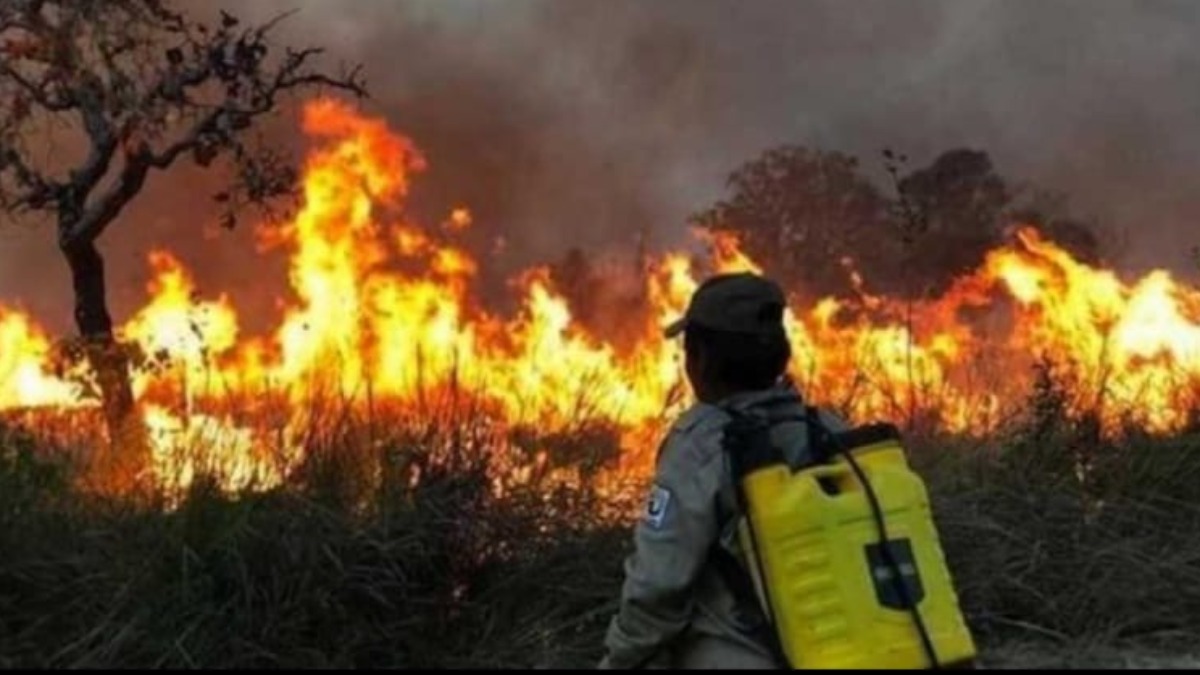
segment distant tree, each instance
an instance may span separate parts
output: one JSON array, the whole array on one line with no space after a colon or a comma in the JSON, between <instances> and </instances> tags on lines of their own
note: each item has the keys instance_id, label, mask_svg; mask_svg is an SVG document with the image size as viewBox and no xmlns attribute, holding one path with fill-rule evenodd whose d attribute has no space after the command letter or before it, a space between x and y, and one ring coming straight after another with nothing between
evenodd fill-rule
<instances>
[{"instance_id":1,"label":"distant tree","mask_svg":"<svg viewBox=\"0 0 1200 675\"><path fill-rule=\"evenodd\" d=\"M571 311L573 320L593 335L602 337L606 343L623 353L636 349L642 344L646 322L652 320L654 309L649 303L648 286L651 257L643 231L635 238L636 244L630 257L591 257L578 247L572 247L557 261L549 265L549 275L554 289L565 298Z\"/></svg>"},{"instance_id":2,"label":"distant tree","mask_svg":"<svg viewBox=\"0 0 1200 675\"><path fill-rule=\"evenodd\" d=\"M1094 266L1101 263L1104 257L1104 248L1096 225L1072 215L1064 194L1035 189L1019 203L1010 208L1008 220L1014 224L1025 224L1034 226L1048 239L1070 253L1078 260Z\"/></svg>"},{"instance_id":3,"label":"distant tree","mask_svg":"<svg viewBox=\"0 0 1200 675\"><path fill-rule=\"evenodd\" d=\"M780 146L737 168L727 182L731 195L693 217L693 222L710 231L736 234L745 251L790 288L807 298L847 292L849 279L841 259L850 257L872 289L908 298L927 297L944 291L954 279L975 269L990 250L1004 243L1009 226L1029 223L1082 262L1095 265L1103 260L1104 248L1097 226L1070 213L1063 195L1026 187L1011 186L996 170L988 153L963 147L943 152L928 165L910 170L907 157L885 150L885 167L891 175L895 194L889 197L859 173L857 160L844 154L814 150L798 146Z\"/></svg>"},{"instance_id":4,"label":"distant tree","mask_svg":"<svg viewBox=\"0 0 1200 675\"><path fill-rule=\"evenodd\" d=\"M232 170L231 188L215 197L227 207L225 224L232 226L234 208L293 193L297 171L282 154L245 139L255 120L275 110L283 92L321 85L364 95L356 70L335 77L310 69L309 62L321 49L309 48L273 53L266 36L279 20L241 30L237 19L222 11L219 25L211 26L189 20L159 0L2 0L0 12L0 210L12 218L45 213L56 223L58 244L72 273L76 323L100 380L110 436L127 435L132 407L126 355L114 346L112 319L107 308L104 264L94 242L141 192L151 172L165 171L189 158L203 168L223 157ZM70 147L75 144L84 148L79 157L45 149Z\"/></svg>"},{"instance_id":5,"label":"distant tree","mask_svg":"<svg viewBox=\"0 0 1200 675\"><path fill-rule=\"evenodd\" d=\"M849 256L861 266L871 267L870 279L886 276L890 250L881 235L889 228L889 202L869 180L859 174L857 160L841 153L824 152L797 146L784 146L768 151L737 169L727 181L733 195L693 217L694 223L710 231L735 233L741 239L744 251L788 287L810 297L846 291L848 277L841 258Z\"/></svg>"},{"instance_id":6,"label":"distant tree","mask_svg":"<svg viewBox=\"0 0 1200 675\"><path fill-rule=\"evenodd\" d=\"M899 180L898 189L923 221L921 241L915 242L907 262L916 287L909 290L918 295L935 293L946 288L954 278L975 268L989 250L1001 242L1005 223L1005 210L1012 198L1006 183L995 171L989 156L984 152L967 149L956 149L942 153L929 166L916 170Z\"/></svg>"},{"instance_id":7,"label":"distant tree","mask_svg":"<svg viewBox=\"0 0 1200 675\"><path fill-rule=\"evenodd\" d=\"M1040 224L1040 229L1048 238L1067 251L1076 259L1090 265L1098 265L1103 261L1101 241L1096 232L1095 227L1083 221L1066 218L1058 218Z\"/></svg>"}]
</instances>

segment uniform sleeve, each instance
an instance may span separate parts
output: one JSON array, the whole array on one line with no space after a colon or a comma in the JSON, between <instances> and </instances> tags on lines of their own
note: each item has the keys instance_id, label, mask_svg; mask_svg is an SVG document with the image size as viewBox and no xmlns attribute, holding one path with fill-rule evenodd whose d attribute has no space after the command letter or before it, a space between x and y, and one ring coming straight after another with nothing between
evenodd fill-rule
<instances>
[{"instance_id":1,"label":"uniform sleeve","mask_svg":"<svg viewBox=\"0 0 1200 675\"><path fill-rule=\"evenodd\" d=\"M635 550L625 561L625 575L619 611L610 624L605 641L607 655L600 665L602 669L638 668L663 655L666 647L691 621L693 610L693 587L702 570L710 550L718 535L717 517L714 510L718 482L710 474L719 463L714 461L701 462L686 435L672 434L664 447L654 481L641 518L634 531Z\"/></svg>"},{"instance_id":2,"label":"uniform sleeve","mask_svg":"<svg viewBox=\"0 0 1200 675\"><path fill-rule=\"evenodd\" d=\"M836 432L849 430L850 426L847 420L834 411L828 408L818 408L819 420L830 430Z\"/></svg>"}]
</instances>

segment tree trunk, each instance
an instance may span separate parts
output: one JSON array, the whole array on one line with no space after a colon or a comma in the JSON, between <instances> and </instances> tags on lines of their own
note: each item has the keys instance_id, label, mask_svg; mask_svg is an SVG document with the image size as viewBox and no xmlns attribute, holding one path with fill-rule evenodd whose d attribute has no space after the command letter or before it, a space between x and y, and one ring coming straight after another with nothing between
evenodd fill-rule
<instances>
[{"instance_id":1,"label":"tree trunk","mask_svg":"<svg viewBox=\"0 0 1200 675\"><path fill-rule=\"evenodd\" d=\"M92 241L72 243L62 248L72 274L75 303L74 315L90 364L99 384L105 421L108 433L108 447L96 457L92 467L92 477L103 491L125 492L135 485L138 473L145 467L148 459L148 446L145 431L136 412L129 371L129 358L115 339L106 302L106 291L103 260Z\"/></svg>"}]
</instances>

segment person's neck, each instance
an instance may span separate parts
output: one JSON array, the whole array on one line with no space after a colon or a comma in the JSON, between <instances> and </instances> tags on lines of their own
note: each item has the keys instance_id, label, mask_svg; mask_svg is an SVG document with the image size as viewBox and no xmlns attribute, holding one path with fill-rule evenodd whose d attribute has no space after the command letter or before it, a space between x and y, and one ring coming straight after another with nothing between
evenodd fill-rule
<instances>
[{"instance_id":1,"label":"person's neck","mask_svg":"<svg viewBox=\"0 0 1200 675\"><path fill-rule=\"evenodd\" d=\"M751 391L752 390L739 389L734 387L716 386L706 390L699 398L702 402L712 405L716 405L734 396Z\"/></svg>"},{"instance_id":2,"label":"person's neck","mask_svg":"<svg viewBox=\"0 0 1200 675\"><path fill-rule=\"evenodd\" d=\"M703 403L714 405L718 405L738 395L749 394L768 390L781 385L791 386L790 378L787 380L781 379L771 386L763 389L747 389L720 385L709 387L702 392L698 392L697 398Z\"/></svg>"}]
</instances>

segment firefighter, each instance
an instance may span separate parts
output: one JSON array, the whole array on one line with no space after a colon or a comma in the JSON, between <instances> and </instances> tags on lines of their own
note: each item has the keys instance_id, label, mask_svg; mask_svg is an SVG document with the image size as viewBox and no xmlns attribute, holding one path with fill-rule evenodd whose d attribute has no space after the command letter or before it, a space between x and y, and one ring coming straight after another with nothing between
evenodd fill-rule
<instances>
[{"instance_id":1,"label":"firefighter","mask_svg":"<svg viewBox=\"0 0 1200 675\"><path fill-rule=\"evenodd\" d=\"M785 377L791 351L784 323L785 295L775 282L752 273L720 274L705 281L694 294L683 317L665 330L669 339L683 334L687 377L697 402L674 422L660 447L653 483L633 535L635 551L626 559L619 609L608 626L601 669L660 668L779 669L767 625L743 569L730 567L738 561L735 494L721 442L723 428L730 418L722 407L780 418L803 418L806 402ZM802 421L776 425L773 438L800 462L807 453L807 431ZM822 413L823 421L833 428L844 427L841 421Z\"/></svg>"}]
</instances>

